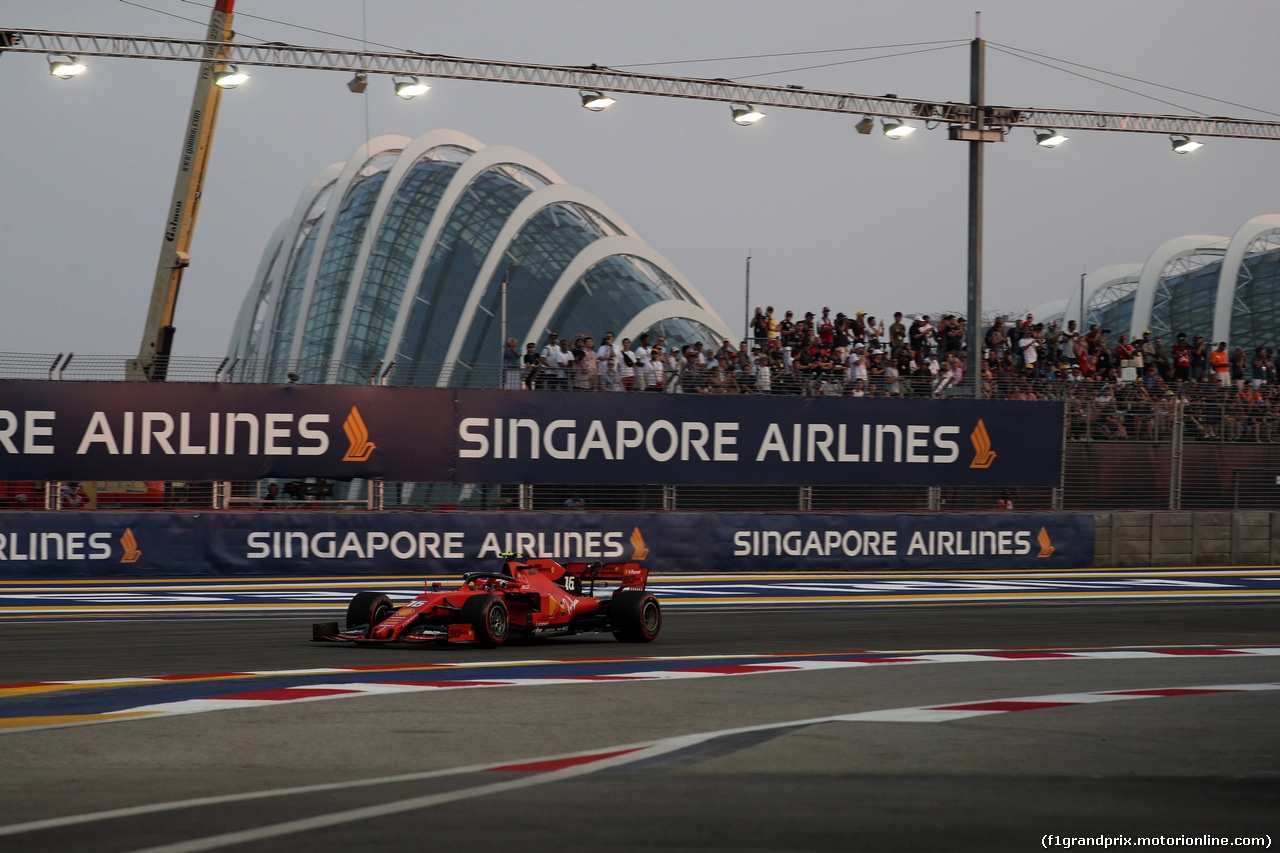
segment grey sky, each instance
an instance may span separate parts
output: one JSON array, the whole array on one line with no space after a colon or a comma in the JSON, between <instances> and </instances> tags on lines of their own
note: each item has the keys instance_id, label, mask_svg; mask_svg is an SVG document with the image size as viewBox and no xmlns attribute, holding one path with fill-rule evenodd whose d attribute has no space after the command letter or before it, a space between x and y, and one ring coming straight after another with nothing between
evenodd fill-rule
<instances>
[{"instance_id":1,"label":"grey sky","mask_svg":"<svg viewBox=\"0 0 1280 853\"><path fill-rule=\"evenodd\" d=\"M967 153L940 128L899 141L854 132L856 118L778 109L752 128L734 126L725 104L629 95L603 114L582 110L573 91L438 79L427 96L407 102L394 97L390 77L373 77L365 96L348 93L342 73L256 68L251 82L224 94L204 196L177 313L176 356L221 356L266 241L317 170L344 160L369 137L446 128L523 149L612 208L703 292L733 329L743 328L745 257L753 254L751 303L803 310L963 310L965 300ZM0 55L0 351L133 354L139 343L196 69L192 63L88 58L89 72L67 82L50 77L43 56ZM354 37L426 53L558 64L624 67L642 63L956 40L955 48L807 70L790 69L900 51L888 50L648 67L656 73L741 79L770 84L938 100L968 101L968 46L976 7L951 0L831 1L697 0L454 2L419 0L237 0L236 28L242 39L352 48L356 42L258 20L256 15ZM1280 142L1211 139L1194 155L1175 155L1161 135L1077 132L1058 150L1039 149L1027 129L987 148L986 307L1018 312L1066 295L1084 270L1143 260L1165 239L1186 234L1228 235L1254 215L1280 212L1277 178ZM1000 44L1276 113L1280 6L1272 0L1223 0L1209 7L1195 0L982 1L988 103L1027 107L1212 115L1277 121L1277 116L1110 77L1106 80L1171 101L1176 107L999 53ZM0 0L0 26L201 38L209 15L203 0L136 0L144 6L196 20L186 21L117 0Z\"/></svg>"}]
</instances>

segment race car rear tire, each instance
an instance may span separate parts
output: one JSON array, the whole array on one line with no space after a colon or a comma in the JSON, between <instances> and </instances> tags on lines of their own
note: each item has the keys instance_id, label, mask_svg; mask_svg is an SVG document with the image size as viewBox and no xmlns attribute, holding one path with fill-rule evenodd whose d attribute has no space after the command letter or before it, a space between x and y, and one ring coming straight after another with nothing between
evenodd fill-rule
<instances>
[{"instance_id":1,"label":"race car rear tire","mask_svg":"<svg viewBox=\"0 0 1280 853\"><path fill-rule=\"evenodd\" d=\"M650 593L640 590L621 590L612 596L609 614L610 629L616 638L623 642L649 642L656 638L660 632L662 619L660 606L657 599Z\"/></svg>"},{"instance_id":2,"label":"race car rear tire","mask_svg":"<svg viewBox=\"0 0 1280 853\"><path fill-rule=\"evenodd\" d=\"M486 647L494 647L502 644L508 637L510 630L509 614L506 605L500 596L489 594L471 596L465 601L461 610L462 620L472 626L476 644Z\"/></svg>"},{"instance_id":3,"label":"race car rear tire","mask_svg":"<svg viewBox=\"0 0 1280 853\"><path fill-rule=\"evenodd\" d=\"M375 592L359 592L353 598L347 610L346 621L347 630L351 631L366 625L366 636L370 636L374 626L385 620L395 612L395 608L388 596L384 594Z\"/></svg>"}]
</instances>

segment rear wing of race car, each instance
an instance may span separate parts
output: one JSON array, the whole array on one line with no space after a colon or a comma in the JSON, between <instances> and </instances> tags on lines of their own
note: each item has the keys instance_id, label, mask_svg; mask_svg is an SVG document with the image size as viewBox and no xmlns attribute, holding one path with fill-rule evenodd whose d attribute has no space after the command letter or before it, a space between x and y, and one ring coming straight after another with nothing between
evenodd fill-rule
<instances>
[{"instance_id":1,"label":"rear wing of race car","mask_svg":"<svg viewBox=\"0 0 1280 853\"><path fill-rule=\"evenodd\" d=\"M622 587L632 587L643 589L647 582L647 569L634 562L619 563L587 562L572 562L561 565L551 559L528 559L525 564L531 567L551 571L561 567L566 573L578 576L585 584L593 581L616 582Z\"/></svg>"}]
</instances>

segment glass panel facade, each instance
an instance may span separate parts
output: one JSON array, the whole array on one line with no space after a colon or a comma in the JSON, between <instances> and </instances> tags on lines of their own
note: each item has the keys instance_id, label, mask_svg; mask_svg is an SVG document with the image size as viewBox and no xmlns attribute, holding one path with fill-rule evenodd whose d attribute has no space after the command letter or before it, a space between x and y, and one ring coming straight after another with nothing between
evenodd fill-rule
<instances>
[{"instance_id":1,"label":"glass panel facade","mask_svg":"<svg viewBox=\"0 0 1280 853\"><path fill-rule=\"evenodd\" d=\"M604 330L618 332L621 318L633 317L645 308L663 301L689 298L682 287L673 279L645 260L629 255L620 255L607 258L590 268L567 293L547 328L532 330L511 327L511 337L542 341L551 330L569 336L585 331L599 341Z\"/></svg>"},{"instance_id":2,"label":"glass panel facade","mask_svg":"<svg viewBox=\"0 0 1280 853\"><path fill-rule=\"evenodd\" d=\"M549 192L546 204L514 221L516 210L534 193L552 184L533 163L507 162L466 169L474 152L461 138L425 151L389 185L393 166L406 163L401 150L384 151L369 158L337 197L334 182L320 191L299 230L268 249L274 253L244 312L236 356L264 360L256 368L246 364L237 378L252 370L257 381L283 382L293 370L306 382L368 382L375 379L397 384L475 383L492 386L501 355L504 307L510 337L538 340L548 331L529 328L534 318L547 311L557 332L600 334L628 326L639 313L660 304L702 304L698 294L638 252L600 259L550 305L555 287L576 258L598 240L627 233L581 193L565 192L587 202L560 200ZM699 322L679 317L653 324L650 334L666 336L671 347L698 341L714 346L723 336ZM458 348L454 366L443 364L455 344ZM467 185L458 192L465 169ZM440 206L448 193L449 209Z\"/></svg>"},{"instance_id":3,"label":"glass panel facade","mask_svg":"<svg viewBox=\"0 0 1280 853\"><path fill-rule=\"evenodd\" d=\"M1231 321L1231 346L1243 346L1248 353L1261 346L1277 349L1280 345L1280 250L1273 250L1245 258L1236 292Z\"/></svg>"},{"instance_id":4,"label":"glass panel facade","mask_svg":"<svg viewBox=\"0 0 1280 853\"><path fill-rule=\"evenodd\" d=\"M395 152L388 152L377 157L362 171L360 179L350 187L334 222L324 249L309 308L300 356L303 361L326 361L333 357L335 341L351 282L352 271L380 190L395 159ZM324 373L306 370L309 381L315 381Z\"/></svg>"},{"instance_id":5,"label":"glass panel facade","mask_svg":"<svg viewBox=\"0 0 1280 853\"><path fill-rule=\"evenodd\" d=\"M1206 265L1195 270L1166 278L1157 285L1151 318L1153 336L1157 331L1175 334L1185 331L1189 339L1199 334L1206 339L1212 337L1214 304L1221 267L1221 262Z\"/></svg>"},{"instance_id":6,"label":"glass panel facade","mask_svg":"<svg viewBox=\"0 0 1280 853\"><path fill-rule=\"evenodd\" d=\"M600 219L575 204L554 204L533 215L511 242L503 262L495 270L481 298L457 360L465 364L498 361L501 352L502 294L504 280L508 280L506 314L507 318L530 318L537 315L561 275L582 249L604 236L608 236Z\"/></svg>"},{"instance_id":7,"label":"glass panel facade","mask_svg":"<svg viewBox=\"0 0 1280 853\"><path fill-rule=\"evenodd\" d=\"M423 239L441 196L460 163L435 159L424 159L411 168L396 190L379 230L365 271L346 342L344 361L369 362L382 358L388 346L399 308Z\"/></svg>"},{"instance_id":8,"label":"glass panel facade","mask_svg":"<svg viewBox=\"0 0 1280 853\"><path fill-rule=\"evenodd\" d=\"M321 227L333 189L332 183L323 188L309 208L292 246L292 256L277 301L274 318L271 323L267 370L269 381L284 381L309 268L318 232Z\"/></svg>"},{"instance_id":9,"label":"glass panel facade","mask_svg":"<svg viewBox=\"0 0 1280 853\"><path fill-rule=\"evenodd\" d=\"M1084 332L1088 331L1090 325L1095 324L1101 329L1110 330L1108 337L1109 342L1114 344L1120 334L1127 334L1131 324L1135 294L1129 293L1099 309L1091 310L1086 316Z\"/></svg>"},{"instance_id":10,"label":"glass panel facade","mask_svg":"<svg viewBox=\"0 0 1280 853\"><path fill-rule=\"evenodd\" d=\"M419 284L395 359L402 362L437 363L444 361L460 314L486 256L510 215L523 199L547 182L539 176L526 170L503 166L484 171L474 179L451 210Z\"/></svg>"}]
</instances>

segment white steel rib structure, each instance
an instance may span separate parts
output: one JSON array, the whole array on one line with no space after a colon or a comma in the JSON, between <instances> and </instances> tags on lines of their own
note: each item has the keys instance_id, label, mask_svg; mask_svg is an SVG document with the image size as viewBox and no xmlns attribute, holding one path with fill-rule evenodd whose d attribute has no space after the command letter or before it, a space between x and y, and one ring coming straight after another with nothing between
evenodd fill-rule
<instances>
[{"instance_id":1,"label":"white steel rib structure","mask_svg":"<svg viewBox=\"0 0 1280 853\"><path fill-rule=\"evenodd\" d=\"M1136 338L1149 329L1153 336L1167 339L1180 332L1251 350L1259 346L1276 347L1280 325L1280 214L1268 214L1246 221L1232 236L1192 235L1171 238L1155 249L1145 262L1106 267L1087 275L1079 291L1074 289L1066 301L1040 307L1034 314L1049 321L1078 319L1084 314L1085 329L1092 323L1111 330L1113 337L1123 333Z\"/></svg>"},{"instance_id":2,"label":"white steel rib structure","mask_svg":"<svg viewBox=\"0 0 1280 853\"><path fill-rule=\"evenodd\" d=\"M500 361L504 337L541 344L549 332L638 338L642 332L666 336L671 345L701 341L710 345L731 338L728 327L692 285L612 210L588 193L565 183L546 165L516 148L485 145L457 131L437 130L414 139L384 135L365 144L346 163L329 166L313 177L290 217L274 232L238 317L228 354L243 365L235 378L255 381L370 382L375 374L390 384L466 384L471 373L481 385Z\"/></svg>"}]
</instances>

